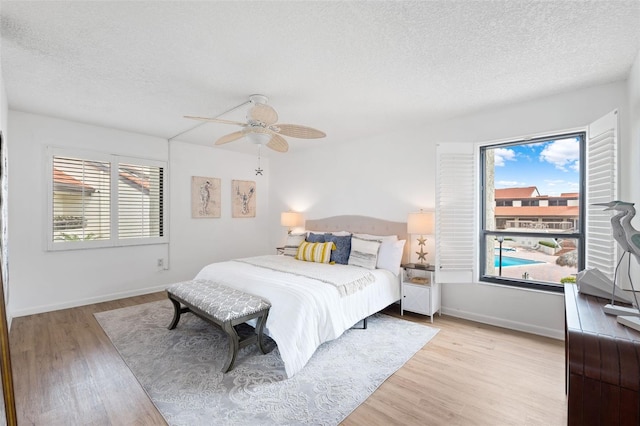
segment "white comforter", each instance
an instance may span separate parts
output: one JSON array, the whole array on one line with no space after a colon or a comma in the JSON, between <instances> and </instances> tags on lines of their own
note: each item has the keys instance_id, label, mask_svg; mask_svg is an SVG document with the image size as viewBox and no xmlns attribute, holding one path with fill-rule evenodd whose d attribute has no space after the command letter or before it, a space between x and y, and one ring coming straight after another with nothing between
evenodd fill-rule
<instances>
[{"instance_id":1,"label":"white comforter","mask_svg":"<svg viewBox=\"0 0 640 426\"><path fill-rule=\"evenodd\" d=\"M360 320L382 309L400 298L399 279L390 272L382 269L371 270L376 280L363 289L347 296L341 296L336 287L313 278L298 276L238 261L226 261L205 266L194 278L213 280L264 298L272 304L266 325L266 333L276 341L285 366L287 377L291 377L303 368L316 350L323 343L336 338ZM279 262L302 262L287 256L260 256ZM347 270L360 267L346 265L326 265L333 276L337 269Z\"/></svg>"}]
</instances>

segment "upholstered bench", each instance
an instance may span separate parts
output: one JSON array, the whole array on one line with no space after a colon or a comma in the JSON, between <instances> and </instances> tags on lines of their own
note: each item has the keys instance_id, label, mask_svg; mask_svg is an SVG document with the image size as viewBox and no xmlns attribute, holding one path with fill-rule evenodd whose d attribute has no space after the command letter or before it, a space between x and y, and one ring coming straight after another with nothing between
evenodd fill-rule
<instances>
[{"instance_id":1,"label":"upholstered bench","mask_svg":"<svg viewBox=\"0 0 640 426\"><path fill-rule=\"evenodd\" d=\"M262 353L267 354L263 340L263 332L271 304L261 298L210 280L193 280L173 284L167 288L167 294L174 307L174 317L168 328L172 331L177 325L182 313L190 312L220 327L229 337L229 350L227 359L222 369L223 374L233 369L238 350L243 347L256 342ZM234 327L252 319L257 319L255 330L249 337L240 340Z\"/></svg>"}]
</instances>

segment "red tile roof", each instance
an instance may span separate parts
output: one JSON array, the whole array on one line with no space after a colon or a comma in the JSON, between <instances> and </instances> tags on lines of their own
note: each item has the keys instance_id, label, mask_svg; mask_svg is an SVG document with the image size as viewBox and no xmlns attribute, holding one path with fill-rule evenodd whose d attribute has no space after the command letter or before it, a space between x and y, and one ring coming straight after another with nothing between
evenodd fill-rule
<instances>
[{"instance_id":1,"label":"red tile roof","mask_svg":"<svg viewBox=\"0 0 640 426\"><path fill-rule=\"evenodd\" d=\"M93 191L95 189L89 185L85 184L81 181L54 167L53 172L54 183L59 184L66 185L74 187L83 188L87 190Z\"/></svg>"},{"instance_id":2,"label":"red tile roof","mask_svg":"<svg viewBox=\"0 0 640 426\"><path fill-rule=\"evenodd\" d=\"M528 198L532 198L540 195L536 186L529 186L531 187L513 188L509 188L495 189L495 199L507 199Z\"/></svg>"}]
</instances>

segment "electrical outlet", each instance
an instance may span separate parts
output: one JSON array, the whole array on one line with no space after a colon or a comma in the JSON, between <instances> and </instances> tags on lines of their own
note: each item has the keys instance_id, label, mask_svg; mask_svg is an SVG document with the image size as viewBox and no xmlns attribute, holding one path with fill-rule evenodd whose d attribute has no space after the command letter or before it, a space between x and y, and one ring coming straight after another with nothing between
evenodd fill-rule
<instances>
[{"instance_id":1,"label":"electrical outlet","mask_svg":"<svg viewBox=\"0 0 640 426\"><path fill-rule=\"evenodd\" d=\"M164 259L162 258L158 258L157 261L157 267L161 269L165 268L164 267Z\"/></svg>"}]
</instances>

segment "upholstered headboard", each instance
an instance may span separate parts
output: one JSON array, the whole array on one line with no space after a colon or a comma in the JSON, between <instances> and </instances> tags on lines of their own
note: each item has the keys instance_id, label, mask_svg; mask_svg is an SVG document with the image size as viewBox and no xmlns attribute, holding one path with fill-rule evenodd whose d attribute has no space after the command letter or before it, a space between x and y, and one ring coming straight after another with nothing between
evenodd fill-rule
<instances>
[{"instance_id":1,"label":"upholstered headboard","mask_svg":"<svg viewBox=\"0 0 640 426\"><path fill-rule=\"evenodd\" d=\"M347 231L353 233L364 233L376 235L397 235L399 239L407 240L405 244L402 263L408 263L410 258L410 242L407 237L407 224L404 222L396 222L379 219L371 217L354 215L341 215L320 219L306 220L305 225L305 230L320 232L326 232Z\"/></svg>"}]
</instances>

